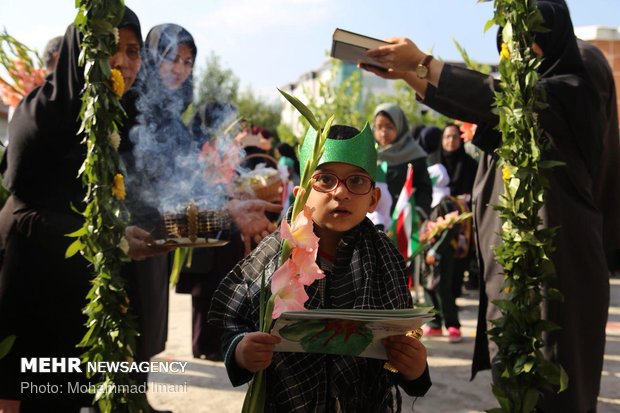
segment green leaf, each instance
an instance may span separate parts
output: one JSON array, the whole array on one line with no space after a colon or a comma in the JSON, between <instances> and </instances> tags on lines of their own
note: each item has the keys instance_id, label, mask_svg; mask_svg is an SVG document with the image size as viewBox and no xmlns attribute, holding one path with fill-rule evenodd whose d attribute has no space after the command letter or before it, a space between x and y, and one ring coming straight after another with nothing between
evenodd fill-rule
<instances>
[{"instance_id":1,"label":"green leaf","mask_svg":"<svg viewBox=\"0 0 620 413\"><path fill-rule=\"evenodd\" d=\"M4 358L10 351L15 341L16 337L15 335L10 335L6 337L0 342L0 359Z\"/></svg>"},{"instance_id":2,"label":"green leaf","mask_svg":"<svg viewBox=\"0 0 620 413\"><path fill-rule=\"evenodd\" d=\"M320 129L320 125L313 114L308 107L295 97L289 94L278 88L277 90L300 112L309 123L311 127L317 131L321 130Z\"/></svg>"},{"instance_id":3,"label":"green leaf","mask_svg":"<svg viewBox=\"0 0 620 413\"><path fill-rule=\"evenodd\" d=\"M82 227L75 231L71 233L67 234L64 235L67 237L79 237L87 234L87 228L86 226L82 226Z\"/></svg>"},{"instance_id":4,"label":"green leaf","mask_svg":"<svg viewBox=\"0 0 620 413\"><path fill-rule=\"evenodd\" d=\"M560 366L560 387L559 392L563 392L564 391L568 388L569 382L569 377L565 370L564 370L562 366Z\"/></svg>"},{"instance_id":5,"label":"green leaf","mask_svg":"<svg viewBox=\"0 0 620 413\"><path fill-rule=\"evenodd\" d=\"M523 402L523 406L522 413L529 413L534 412L537 403L540 396L539 391L534 388L529 388L526 393Z\"/></svg>"},{"instance_id":6,"label":"green leaf","mask_svg":"<svg viewBox=\"0 0 620 413\"><path fill-rule=\"evenodd\" d=\"M485 33L492 27L496 24L496 23L495 19L489 19L486 23L484 27L483 33L484 31ZM484 0L487 1L491 1L489 0Z\"/></svg>"},{"instance_id":7,"label":"green leaf","mask_svg":"<svg viewBox=\"0 0 620 413\"><path fill-rule=\"evenodd\" d=\"M76 254L76 253L84 248L84 244L79 240L81 239L76 239L75 241L70 244L65 253L65 258L70 258Z\"/></svg>"}]
</instances>

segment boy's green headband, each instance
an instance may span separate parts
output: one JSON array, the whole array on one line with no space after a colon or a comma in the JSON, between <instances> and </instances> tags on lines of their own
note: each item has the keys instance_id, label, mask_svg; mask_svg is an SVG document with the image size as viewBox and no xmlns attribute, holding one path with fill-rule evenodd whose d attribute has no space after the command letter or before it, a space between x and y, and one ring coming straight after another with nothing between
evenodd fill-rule
<instances>
[{"instance_id":1,"label":"boy's green headband","mask_svg":"<svg viewBox=\"0 0 620 413\"><path fill-rule=\"evenodd\" d=\"M354 137L347 139L327 139L324 148L324 152L317 166L330 162L342 162L356 166L367 172L371 179L375 180L377 164L377 152L375 146L374 136L367 122L362 131ZM303 168L308 160L311 158L313 146L317 136L317 131L310 127L307 132L300 151L300 164Z\"/></svg>"}]
</instances>

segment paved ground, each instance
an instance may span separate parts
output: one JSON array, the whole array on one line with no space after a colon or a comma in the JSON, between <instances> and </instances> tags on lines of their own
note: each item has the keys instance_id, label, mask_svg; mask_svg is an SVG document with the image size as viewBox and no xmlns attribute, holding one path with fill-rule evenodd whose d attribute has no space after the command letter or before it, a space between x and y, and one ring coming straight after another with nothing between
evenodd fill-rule
<instances>
[{"instance_id":1,"label":"paved ground","mask_svg":"<svg viewBox=\"0 0 620 413\"><path fill-rule=\"evenodd\" d=\"M227 378L223 364L193 359L191 355L191 303L189 295L173 294L171 298L168 347L158 358L160 360L180 360L189 362L185 374L153 374L151 379L159 388L149 393L149 399L155 408L172 410L176 413L235 413L240 411L246 387L232 388ZM497 405L490 389L490 374L480 374L473 382L469 381L477 308L477 297L471 294L458 300L465 341L458 344L449 344L446 338L432 338L423 340L429 351L429 362L433 386L427 395L415 401L415 413L460 413L481 412ZM616 278L612 280L612 300L607 331L607 344L601 390L598 409L599 413L620 413L620 279ZM404 412L411 411L413 399L404 399Z\"/></svg>"}]
</instances>

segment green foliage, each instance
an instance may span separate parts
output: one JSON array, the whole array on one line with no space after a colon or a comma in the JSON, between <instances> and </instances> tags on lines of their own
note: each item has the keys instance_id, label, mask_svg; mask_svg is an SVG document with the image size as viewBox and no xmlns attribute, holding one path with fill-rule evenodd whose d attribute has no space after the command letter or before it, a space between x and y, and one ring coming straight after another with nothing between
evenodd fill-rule
<instances>
[{"instance_id":1,"label":"green foliage","mask_svg":"<svg viewBox=\"0 0 620 413\"><path fill-rule=\"evenodd\" d=\"M10 336L4 337L0 342L0 359L1 359L7 355L11 349L13 345L16 338L15 334Z\"/></svg>"},{"instance_id":2,"label":"green foliage","mask_svg":"<svg viewBox=\"0 0 620 413\"><path fill-rule=\"evenodd\" d=\"M277 126L276 130L280 141L288 144L294 147L297 145L297 138L295 135L287 125L281 123Z\"/></svg>"},{"instance_id":3,"label":"green foliage","mask_svg":"<svg viewBox=\"0 0 620 413\"><path fill-rule=\"evenodd\" d=\"M308 90L304 90L304 94L311 97L308 100L308 107L318 116L325 118L331 114L335 115L335 123L351 125L361 129L366 121L371 122L374 109L378 104L387 102L397 104L403 111L411 127L418 125L434 125L440 127L452 122L452 120L433 111L427 110L416 99L415 93L404 81L398 80L394 83L395 94L372 95L369 90L364 89L361 69L352 69L338 60L333 60L329 80L318 81L318 99ZM299 118L306 127L308 123L300 116ZM334 79L342 79L339 83ZM349 70L349 75L345 76Z\"/></svg>"},{"instance_id":4,"label":"green foliage","mask_svg":"<svg viewBox=\"0 0 620 413\"><path fill-rule=\"evenodd\" d=\"M87 156L80 170L80 175L86 190L83 228L68 236L78 237L72 245L74 250L66 253L80 252L91 264L95 275L83 311L87 317L87 332L79 345L87 349L82 357L83 361L125 361L133 357L137 332L134 320L129 310L129 303L120 269L125 256L120 247L127 221L127 215L120 193L113 194L113 189L118 190L123 182L118 152L107 140L111 133L118 131L118 125L123 121L123 110L112 87L109 57L116 50L115 27L122 18L124 7L123 0L77 0L78 13L74 23L83 35L79 62L85 66L85 83L82 100L80 133L84 135ZM97 377L103 391L93 396L102 412L138 412L146 406L145 394L140 393L124 393L116 391L112 385L130 385L134 382L127 373L106 372Z\"/></svg>"},{"instance_id":5,"label":"green foliage","mask_svg":"<svg viewBox=\"0 0 620 413\"><path fill-rule=\"evenodd\" d=\"M234 102L238 96L239 84L240 80L233 72L230 68L223 67L220 61L220 57L213 52L207 57L206 67L201 73L196 76L198 80L196 90L196 105L200 106L205 103L214 101L223 102Z\"/></svg>"},{"instance_id":6,"label":"green foliage","mask_svg":"<svg viewBox=\"0 0 620 413\"><path fill-rule=\"evenodd\" d=\"M233 101L239 112L239 116L253 124L264 128L270 131L276 131L280 123L281 111L278 103L270 103L265 101L257 96L249 89L237 95L239 96Z\"/></svg>"},{"instance_id":7,"label":"green foliage","mask_svg":"<svg viewBox=\"0 0 620 413\"><path fill-rule=\"evenodd\" d=\"M197 108L205 103L214 101L231 103L236 106L240 116L255 125L260 126L271 131L276 131L280 122L280 108L278 103L270 103L259 97L250 89L240 92L239 88L240 80L230 68L226 68L221 64L220 57L212 51L207 59L206 68L197 75L195 103L186 112L183 117L185 121L189 120Z\"/></svg>"},{"instance_id":8,"label":"green foliage","mask_svg":"<svg viewBox=\"0 0 620 413\"><path fill-rule=\"evenodd\" d=\"M532 412L543 391L566 388L566 375L560 366L545 359L541 349L544 344L543 333L558 327L541 319L541 305L544 299L543 293L546 282L555 276L554 266L549 257L553 251L553 230L540 228L542 224L539 212L543 205L548 181L545 176L549 168L558 166L557 162L541 162L541 151L549 144L537 123L537 112L542 107L543 98L536 87L539 79L536 70L541 61L531 50L535 31L540 28L540 13L534 0L495 0L494 22L502 27L505 45L500 63L501 87L496 96L495 106L499 117L499 129L502 134L502 143L497 152L500 156L505 192L496 207L502 220L502 244L495 249L496 258L504 269L503 298L494 301L503 315L492 322L493 326L488 333L499 349L496 360L502 369L502 374L492 388L503 412ZM558 297L558 290L549 290L547 298Z\"/></svg>"},{"instance_id":9,"label":"green foliage","mask_svg":"<svg viewBox=\"0 0 620 413\"><path fill-rule=\"evenodd\" d=\"M478 63L470 58L467 52L460 44L456 39L453 39L453 43L459 52L464 62L469 69L475 70L485 74L491 74L491 66L487 64ZM495 22L492 20L489 21L493 24Z\"/></svg>"}]
</instances>

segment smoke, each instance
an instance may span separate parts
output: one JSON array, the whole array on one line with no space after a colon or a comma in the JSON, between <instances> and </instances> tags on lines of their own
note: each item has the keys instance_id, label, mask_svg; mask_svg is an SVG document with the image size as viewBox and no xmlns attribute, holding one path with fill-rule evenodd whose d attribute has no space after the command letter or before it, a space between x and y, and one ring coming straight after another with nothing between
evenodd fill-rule
<instances>
[{"instance_id":1,"label":"smoke","mask_svg":"<svg viewBox=\"0 0 620 413\"><path fill-rule=\"evenodd\" d=\"M141 81L136 106L139 114L137 118L138 124L131 129L129 137L133 147L132 155L133 167L128 169L127 186L129 191L143 203L155 208L161 213L168 212L182 212L192 201L200 210L222 210L226 202L241 159L245 156L243 150L235 143L233 134L239 131L237 127L225 132L224 129L236 118L236 112L231 105L221 104L216 108L208 104L199 109L189 128L182 123L181 115L186 106L180 90L168 90L157 80L146 82L148 78Z\"/></svg>"}]
</instances>

